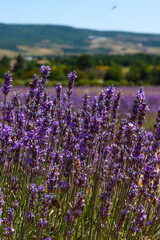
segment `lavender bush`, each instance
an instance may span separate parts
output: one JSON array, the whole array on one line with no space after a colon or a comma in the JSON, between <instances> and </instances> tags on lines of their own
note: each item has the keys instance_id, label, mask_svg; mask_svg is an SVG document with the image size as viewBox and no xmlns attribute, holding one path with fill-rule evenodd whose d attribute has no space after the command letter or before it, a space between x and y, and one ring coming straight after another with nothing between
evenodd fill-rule
<instances>
[{"instance_id":1,"label":"lavender bush","mask_svg":"<svg viewBox=\"0 0 160 240\"><path fill-rule=\"evenodd\" d=\"M11 86L11 74L7 73L2 86L2 91L4 95L4 101L2 105L2 118L0 126L0 224L0 239L6 240L10 239L17 240L35 239L39 240L64 239L86 239L91 240L134 239L139 240L160 239L160 205L159 176L160 155L159 151L160 141L160 109L158 112L153 133L145 130L144 125L146 112L149 111L144 91L140 89L134 99L132 110L125 119L118 119L118 113L121 95L120 91L116 92L113 86L109 86L91 101L87 93L83 99L83 107L79 110L73 109L72 100L73 86L77 76L75 72L68 74L68 88L66 94L62 94L62 85L58 83L56 89L56 98L51 98L45 88L50 70L49 66L41 66L41 77L34 75L33 79L25 98L25 104L21 104L19 94L15 93L11 101L7 101L7 95Z\"/></svg>"}]
</instances>

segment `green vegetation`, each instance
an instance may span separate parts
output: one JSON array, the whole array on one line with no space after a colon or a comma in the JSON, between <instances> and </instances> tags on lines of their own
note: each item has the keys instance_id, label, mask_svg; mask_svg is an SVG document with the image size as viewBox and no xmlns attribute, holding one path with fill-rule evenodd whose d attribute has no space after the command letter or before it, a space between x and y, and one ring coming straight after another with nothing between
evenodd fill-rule
<instances>
[{"instance_id":1,"label":"green vegetation","mask_svg":"<svg viewBox=\"0 0 160 240\"><path fill-rule=\"evenodd\" d=\"M100 31L84 29L79 29L71 27L54 25L36 25L4 24L0 24L0 50L3 50L0 54L1 57L4 50L7 50L6 55L7 53L9 57L11 53L15 56L19 53L23 54L27 56L66 56L70 55L91 54L103 54L110 53L108 54L130 53L136 53L140 52L145 53L152 53L157 54L158 50L160 53L160 35L156 34L146 34L126 32L110 31Z\"/></svg>"},{"instance_id":2,"label":"green vegetation","mask_svg":"<svg viewBox=\"0 0 160 240\"><path fill-rule=\"evenodd\" d=\"M55 86L59 80L62 82L63 86L67 85L66 77L67 73L75 69L77 73L78 77L76 84L78 86L103 86L108 85L113 83L116 86L121 86L156 85L160 85L160 56L150 55L145 54L125 55L97 55L93 56L84 54L79 56L61 57L49 58L33 58L29 60L19 55L14 59L10 59L5 56L0 60L0 81L1 83L5 72L9 69L13 75L13 79L18 79L14 81L14 85L18 85L27 86L32 79L34 74L40 74L39 69L40 65L50 64L49 65L51 69L50 78L48 82L48 86Z\"/></svg>"}]
</instances>

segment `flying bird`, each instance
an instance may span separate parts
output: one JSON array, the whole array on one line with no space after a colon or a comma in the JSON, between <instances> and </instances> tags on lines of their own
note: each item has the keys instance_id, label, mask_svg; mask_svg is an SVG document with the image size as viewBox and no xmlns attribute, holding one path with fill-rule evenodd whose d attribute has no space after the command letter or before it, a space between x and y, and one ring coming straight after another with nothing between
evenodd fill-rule
<instances>
[{"instance_id":1,"label":"flying bird","mask_svg":"<svg viewBox=\"0 0 160 240\"><path fill-rule=\"evenodd\" d=\"M115 5L110 9L113 10L117 8L117 5Z\"/></svg>"}]
</instances>

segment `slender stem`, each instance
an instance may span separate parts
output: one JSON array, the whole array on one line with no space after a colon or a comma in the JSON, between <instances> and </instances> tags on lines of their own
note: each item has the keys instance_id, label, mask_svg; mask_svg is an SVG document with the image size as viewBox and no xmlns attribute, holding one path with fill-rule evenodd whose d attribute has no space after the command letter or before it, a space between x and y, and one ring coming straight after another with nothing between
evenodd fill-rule
<instances>
[{"instance_id":1,"label":"slender stem","mask_svg":"<svg viewBox=\"0 0 160 240\"><path fill-rule=\"evenodd\" d=\"M4 110L5 112L6 103L6 95L4 95ZM4 129L5 122L5 118L4 117L5 113L3 115L3 119L2 128Z\"/></svg>"}]
</instances>

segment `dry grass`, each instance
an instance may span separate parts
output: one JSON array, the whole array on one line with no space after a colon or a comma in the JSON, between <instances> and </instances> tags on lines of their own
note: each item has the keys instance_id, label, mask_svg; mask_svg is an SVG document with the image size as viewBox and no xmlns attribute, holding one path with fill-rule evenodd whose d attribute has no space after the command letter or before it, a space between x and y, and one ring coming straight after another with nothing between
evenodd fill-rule
<instances>
[{"instance_id":1,"label":"dry grass","mask_svg":"<svg viewBox=\"0 0 160 240\"><path fill-rule=\"evenodd\" d=\"M16 47L21 51L24 52L24 55L30 56L30 55L34 56L38 56L53 55L63 55L63 51L59 48L50 48L52 49L48 48L33 47L29 47L24 45L20 45Z\"/></svg>"},{"instance_id":2,"label":"dry grass","mask_svg":"<svg viewBox=\"0 0 160 240\"><path fill-rule=\"evenodd\" d=\"M15 58L13 57L17 56L17 52L5 49L0 49L0 58L2 58L4 56L10 57L11 58Z\"/></svg>"},{"instance_id":3,"label":"dry grass","mask_svg":"<svg viewBox=\"0 0 160 240\"><path fill-rule=\"evenodd\" d=\"M147 53L160 54L160 48L156 47L144 47L142 43L135 43L135 44L129 41L127 43L126 41L124 46L124 43L125 42L118 40L120 41L116 41L113 39L105 38L103 39L94 39L90 40L90 44L89 49L91 50L100 48L104 48L104 50L110 49L112 54L126 54L128 53L133 54L143 52Z\"/></svg>"}]
</instances>

